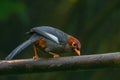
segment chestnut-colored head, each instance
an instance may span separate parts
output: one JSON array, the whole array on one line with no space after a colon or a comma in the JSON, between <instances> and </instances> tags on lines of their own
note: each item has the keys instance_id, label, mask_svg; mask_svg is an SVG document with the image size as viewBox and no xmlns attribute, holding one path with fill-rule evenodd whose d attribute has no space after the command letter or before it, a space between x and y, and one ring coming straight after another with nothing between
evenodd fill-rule
<instances>
[{"instance_id":1,"label":"chestnut-colored head","mask_svg":"<svg viewBox=\"0 0 120 80\"><path fill-rule=\"evenodd\" d=\"M81 45L79 41L79 40L72 36L70 36L68 40L68 43L69 45L74 51L77 55L80 55L80 51Z\"/></svg>"}]
</instances>

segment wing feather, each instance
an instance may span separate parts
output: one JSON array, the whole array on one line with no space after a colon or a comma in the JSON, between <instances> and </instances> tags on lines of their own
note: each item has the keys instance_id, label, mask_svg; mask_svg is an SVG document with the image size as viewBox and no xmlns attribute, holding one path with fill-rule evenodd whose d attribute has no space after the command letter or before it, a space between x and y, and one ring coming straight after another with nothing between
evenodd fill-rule
<instances>
[{"instance_id":1,"label":"wing feather","mask_svg":"<svg viewBox=\"0 0 120 80\"><path fill-rule=\"evenodd\" d=\"M67 39L69 35L68 35L62 31L58 29L48 26L42 26L40 27L36 27L31 29L30 33L35 33L39 35L40 36L42 36L58 44L62 44L66 43Z\"/></svg>"}]
</instances>

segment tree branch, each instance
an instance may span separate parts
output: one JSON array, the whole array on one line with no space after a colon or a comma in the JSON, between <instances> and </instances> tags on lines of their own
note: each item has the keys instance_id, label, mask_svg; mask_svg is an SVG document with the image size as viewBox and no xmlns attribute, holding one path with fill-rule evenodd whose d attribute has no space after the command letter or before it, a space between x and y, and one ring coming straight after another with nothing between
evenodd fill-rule
<instances>
[{"instance_id":1,"label":"tree branch","mask_svg":"<svg viewBox=\"0 0 120 80\"><path fill-rule=\"evenodd\" d=\"M78 70L83 70L94 69L115 68L120 68L120 52L116 52L114 53L108 53L104 54L90 55L74 56L68 57L52 58L42 58L34 60L35 59L29 59L13 60L1 60L0 63L0 75L7 74L14 74L29 73L33 73L46 72L61 71Z\"/></svg>"}]
</instances>

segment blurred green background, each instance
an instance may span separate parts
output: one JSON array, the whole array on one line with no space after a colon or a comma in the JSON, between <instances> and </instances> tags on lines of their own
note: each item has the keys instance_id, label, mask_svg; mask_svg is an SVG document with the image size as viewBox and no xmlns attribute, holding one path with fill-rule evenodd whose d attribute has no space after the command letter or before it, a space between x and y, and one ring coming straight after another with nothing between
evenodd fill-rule
<instances>
[{"instance_id":1,"label":"blurred green background","mask_svg":"<svg viewBox=\"0 0 120 80\"><path fill-rule=\"evenodd\" d=\"M37 26L48 25L53 26L73 35L79 39L82 45L81 52L82 55L95 54L107 53L112 52L116 52L120 51L120 0L0 0L0 52L0 58L4 58L6 56L16 47L24 41L30 37L24 33L28 31L33 27ZM118 69L112 69L104 70L100 69L102 70L91 70L81 71L61 72L54 72L29 74L15 75L9 75L0 76L0 80L52 80L120 80L120 70ZM27 53L18 55L20 56L16 56L16 58L28 58L32 57L33 53L32 46L23 51L23 53ZM26 54L30 52L32 54Z\"/></svg>"}]
</instances>

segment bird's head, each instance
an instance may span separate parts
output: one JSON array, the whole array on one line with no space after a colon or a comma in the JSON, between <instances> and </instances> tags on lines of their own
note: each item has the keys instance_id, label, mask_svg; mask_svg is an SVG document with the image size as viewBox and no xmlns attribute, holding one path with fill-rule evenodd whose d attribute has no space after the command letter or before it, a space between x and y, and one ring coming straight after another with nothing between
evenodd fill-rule
<instances>
[{"instance_id":1,"label":"bird's head","mask_svg":"<svg viewBox=\"0 0 120 80\"><path fill-rule=\"evenodd\" d=\"M79 40L72 36L71 35L68 39L68 44L74 52L78 55L80 55L80 51L81 45L79 41Z\"/></svg>"}]
</instances>

